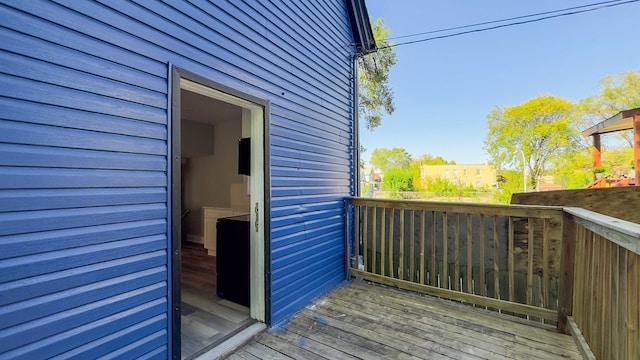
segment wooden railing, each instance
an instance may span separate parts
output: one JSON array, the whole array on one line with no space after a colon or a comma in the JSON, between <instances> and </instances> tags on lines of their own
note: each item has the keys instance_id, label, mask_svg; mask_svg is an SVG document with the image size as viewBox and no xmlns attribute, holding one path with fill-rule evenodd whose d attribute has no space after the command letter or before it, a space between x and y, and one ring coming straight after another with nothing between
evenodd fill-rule
<instances>
[{"instance_id":1,"label":"wooden railing","mask_svg":"<svg viewBox=\"0 0 640 360\"><path fill-rule=\"evenodd\" d=\"M561 207L473 204L385 200L353 198L350 202L355 239L353 259L357 253L362 259L362 263L353 262L350 271L354 276L381 283L516 314L554 322L558 319L557 305L560 250L561 246L563 212Z\"/></svg>"},{"instance_id":2,"label":"wooden railing","mask_svg":"<svg viewBox=\"0 0 640 360\"><path fill-rule=\"evenodd\" d=\"M640 225L578 208L543 207L538 206L468 204L352 198L347 205L351 235L354 240L350 275L380 283L528 317L557 323L558 331L573 334L585 358L636 360L640 358Z\"/></svg>"},{"instance_id":3,"label":"wooden railing","mask_svg":"<svg viewBox=\"0 0 640 360\"><path fill-rule=\"evenodd\" d=\"M562 284L559 303L560 308L558 329L562 332L569 332L578 338L582 337L597 359L618 359L635 360L640 359L640 333L638 328L640 324L640 225L577 208L565 208L564 233L564 244L562 254ZM588 359L589 355L586 350L584 354Z\"/></svg>"}]
</instances>

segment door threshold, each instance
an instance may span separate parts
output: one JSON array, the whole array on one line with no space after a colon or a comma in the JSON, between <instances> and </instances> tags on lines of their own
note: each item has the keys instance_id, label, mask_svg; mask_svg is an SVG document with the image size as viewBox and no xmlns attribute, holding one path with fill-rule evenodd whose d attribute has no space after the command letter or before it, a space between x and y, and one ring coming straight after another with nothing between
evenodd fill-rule
<instances>
[{"instance_id":1,"label":"door threshold","mask_svg":"<svg viewBox=\"0 0 640 360\"><path fill-rule=\"evenodd\" d=\"M253 338L253 337L266 329L266 324L259 322L255 322L245 327L240 329L236 332L232 333L220 342L211 345L211 349L207 350L203 353L200 352L191 357L187 360L206 360L217 359L230 354Z\"/></svg>"}]
</instances>

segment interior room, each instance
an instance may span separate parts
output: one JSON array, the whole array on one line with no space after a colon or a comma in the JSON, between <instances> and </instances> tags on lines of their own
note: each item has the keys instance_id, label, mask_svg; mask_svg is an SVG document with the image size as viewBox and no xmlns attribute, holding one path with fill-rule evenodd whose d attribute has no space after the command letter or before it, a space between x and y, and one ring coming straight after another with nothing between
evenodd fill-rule
<instances>
[{"instance_id":1,"label":"interior room","mask_svg":"<svg viewBox=\"0 0 640 360\"><path fill-rule=\"evenodd\" d=\"M182 304L181 323L181 346L183 359L192 358L207 351L254 322L251 318L249 304L249 224L248 217L251 201L248 170L242 167L248 160L248 149L241 139L250 137L251 122L243 118L243 108L201 94L181 89L181 176L182 240L181 295Z\"/></svg>"}]
</instances>

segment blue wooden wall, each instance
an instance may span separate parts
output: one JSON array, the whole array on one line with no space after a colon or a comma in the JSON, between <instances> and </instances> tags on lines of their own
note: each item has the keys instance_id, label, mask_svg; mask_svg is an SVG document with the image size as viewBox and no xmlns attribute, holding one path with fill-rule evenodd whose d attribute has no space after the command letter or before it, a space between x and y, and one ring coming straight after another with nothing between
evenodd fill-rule
<instances>
[{"instance_id":1,"label":"blue wooden wall","mask_svg":"<svg viewBox=\"0 0 640 360\"><path fill-rule=\"evenodd\" d=\"M342 200L353 188L352 160L353 120L351 32L343 0L226 2L137 0L133 1L0 1L0 358L33 359L54 356L85 359L103 356L168 358L171 335L169 306L170 280L167 192L168 178L167 158L171 143L168 128L168 63L270 102L271 222L271 321L280 322L344 279L344 226Z\"/></svg>"}]
</instances>

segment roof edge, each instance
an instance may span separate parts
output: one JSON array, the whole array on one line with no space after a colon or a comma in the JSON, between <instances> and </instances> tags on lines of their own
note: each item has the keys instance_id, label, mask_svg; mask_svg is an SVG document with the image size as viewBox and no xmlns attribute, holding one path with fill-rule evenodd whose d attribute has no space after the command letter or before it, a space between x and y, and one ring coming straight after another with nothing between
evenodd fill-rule
<instances>
[{"instance_id":1,"label":"roof edge","mask_svg":"<svg viewBox=\"0 0 640 360\"><path fill-rule=\"evenodd\" d=\"M614 115L594 125L587 129L582 131L582 135L585 137L591 136L597 134L604 134L606 133L619 131L622 129L612 129L613 126L628 118L638 115L640 115L640 108L630 109L621 111ZM632 127L626 127L629 129L633 128Z\"/></svg>"},{"instance_id":2,"label":"roof edge","mask_svg":"<svg viewBox=\"0 0 640 360\"><path fill-rule=\"evenodd\" d=\"M345 0L349 16L353 37L355 49L357 55L364 55L378 51L376 43L367 10L365 0Z\"/></svg>"}]
</instances>

